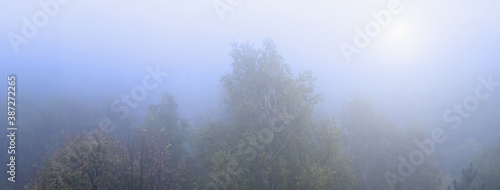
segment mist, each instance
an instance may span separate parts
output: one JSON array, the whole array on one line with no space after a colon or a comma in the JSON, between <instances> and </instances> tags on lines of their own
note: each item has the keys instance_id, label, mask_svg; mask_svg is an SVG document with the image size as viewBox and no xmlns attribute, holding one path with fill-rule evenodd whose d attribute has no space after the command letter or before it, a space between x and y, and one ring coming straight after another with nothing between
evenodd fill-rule
<instances>
[{"instance_id":1,"label":"mist","mask_svg":"<svg viewBox=\"0 0 500 190\"><path fill-rule=\"evenodd\" d=\"M500 1L416 1L404 0L348 1L255 1L233 0L187 1L100 1L40 0L36 1L4 1L0 9L0 73L6 82L0 95L4 118L1 142L3 146L0 189L364 189L500 189L500 184L500 94L500 36Z\"/></svg>"}]
</instances>

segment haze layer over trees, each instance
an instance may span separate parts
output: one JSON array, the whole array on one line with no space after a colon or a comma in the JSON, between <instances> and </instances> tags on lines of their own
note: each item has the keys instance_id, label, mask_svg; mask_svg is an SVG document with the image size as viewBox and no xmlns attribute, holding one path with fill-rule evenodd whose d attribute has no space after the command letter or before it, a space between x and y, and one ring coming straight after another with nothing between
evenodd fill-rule
<instances>
[{"instance_id":1,"label":"haze layer over trees","mask_svg":"<svg viewBox=\"0 0 500 190\"><path fill-rule=\"evenodd\" d=\"M467 190L477 189L500 190L500 145L493 145L466 165L460 166L458 174L444 173L435 153L424 152L432 147L418 147L429 136L417 119L399 127L375 109L369 99L355 94L343 105L340 114L329 113L327 118L316 116L315 107L324 98L315 86L314 70L295 74L280 55L276 46L271 40L265 40L261 49L247 43L241 44L233 43L230 55L232 59L232 71L221 77L223 103L218 110L210 110L217 116L204 118L202 122L193 122L180 115L176 97L166 92L159 97L157 102L150 105L139 126L130 126L132 119L113 124L117 128L111 131L97 127L98 117L91 106L71 97L62 98L42 104L35 102L25 103L21 109L30 110L30 114L24 118L24 123L31 132L18 149L29 151L31 156L19 161L19 165L29 166L18 170L26 176L19 181L27 189L234 189L342 189L378 190L387 189L418 190L433 190L444 189ZM413 154L414 150L420 150L425 154L421 156ZM4 183L2 189L13 188ZM85 134L82 130L93 130Z\"/></svg>"}]
</instances>

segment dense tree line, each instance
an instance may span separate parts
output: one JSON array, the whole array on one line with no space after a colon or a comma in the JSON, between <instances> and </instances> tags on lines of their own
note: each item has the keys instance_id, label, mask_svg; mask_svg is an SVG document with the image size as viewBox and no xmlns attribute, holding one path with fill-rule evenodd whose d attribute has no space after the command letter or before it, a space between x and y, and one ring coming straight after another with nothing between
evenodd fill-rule
<instances>
[{"instance_id":1,"label":"dense tree line","mask_svg":"<svg viewBox=\"0 0 500 190\"><path fill-rule=\"evenodd\" d=\"M77 131L92 128L97 117L84 105L77 105L72 101L62 104L47 104L52 105L72 105L67 107L56 106L50 109L59 113L38 111L49 115L34 115L33 121L49 120L53 126L44 126L43 130L50 130L50 138L31 139L30 143L41 143L45 140L50 140L50 147L33 150L33 155L39 155L28 163L42 163L41 158L47 158L25 189L238 189L354 189L367 190L390 189L414 190L423 189L470 189L476 186L486 189L498 189L500 176L499 147L492 147L476 160L479 169L468 168L463 170L464 180L456 180L448 186L442 184L442 174L435 162L434 156L427 157L423 164L415 168L415 172L393 186L387 182L386 171L397 171L400 155L407 155L416 148L413 140L426 138L422 126L412 121L404 128L396 126L389 120L375 112L369 100L356 96L343 106L341 113L326 120L318 120L313 115L314 107L322 97L315 91L314 78L311 72L303 72L295 76L279 54L276 45L267 39L259 50L250 44L233 44L230 54L233 60L231 72L221 78L225 99L221 117L208 119L199 126L193 127L178 114L178 106L173 96L164 92L157 103L149 106L147 115L138 128L123 128L109 134L99 128L88 137Z\"/></svg>"}]
</instances>

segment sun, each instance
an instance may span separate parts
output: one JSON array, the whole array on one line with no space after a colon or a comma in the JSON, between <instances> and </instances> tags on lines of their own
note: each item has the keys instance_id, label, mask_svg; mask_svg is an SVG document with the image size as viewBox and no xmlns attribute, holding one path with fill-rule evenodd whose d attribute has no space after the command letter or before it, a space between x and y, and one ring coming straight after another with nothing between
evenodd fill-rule
<instances>
[{"instance_id":1,"label":"sun","mask_svg":"<svg viewBox=\"0 0 500 190\"><path fill-rule=\"evenodd\" d=\"M388 66L394 67L394 64L399 64L401 66L408 66L409 62L414 62L421 53L425 38L418 23L411 19L399 18L395 18L388 26L383 29L382 33L376 40L376 44L375 53L379 60L389 64Z\"/></svg>"},{"instance_id":2,"label":"sun","mask_svg":"<svg viewBox=\"0 0 500 190\"><path fill-rule=\"evenodd\" d=\"M409 22L405 22L400 20L395 20L394 22L389 25L386 29L386 32L384 36L387 44L388 45L395 48L407 48L410 46L414 45L415 35L414 36L412 27Z\"/></svg>"}]
</instances>

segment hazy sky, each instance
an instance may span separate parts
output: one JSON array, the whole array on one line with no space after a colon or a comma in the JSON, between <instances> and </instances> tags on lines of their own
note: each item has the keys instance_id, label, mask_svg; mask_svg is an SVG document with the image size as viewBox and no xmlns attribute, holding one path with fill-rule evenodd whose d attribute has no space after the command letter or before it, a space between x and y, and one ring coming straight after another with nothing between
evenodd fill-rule
<instances>
[{"instance_id":1,"label":"hazy sky","mask_svg":"<svg viewBox=\"0 0 500 190\"><path fill-rule=\"evenodd\" d=\"M30 20L44 9L39 4L56 0L29 1L25 0L9 1L4 0L0 9L0 76L18 75L19 94L31 94L43 98L57 94L75 94L94 99L119 97L141 83L142 79L147 73L145 67L159 64L162 71L168 72L170 76L147 98L149 102L155 102L161 90L168 90L177 98L182 114L188 117L218 103L220 92L220 77L230 71L231 59L228 54L231 48L231 42L249 42L260 48L262 40L270 38L275 42L286 63L291 63L294 73L310 69L317 78L317 92L324 92L324 101L319 107L328 114L337 114L343 101L349 100L349 95L356 92L373 100L375 107L399 124L415 118L425 123L442 122L442 113L448 108L473 93L479 82L478 77L492 75L494 80L500 81L500 36L500 2L491 0L465 1L399 0L401 13L392 14L390 23L381 29L379 35L370 38L371 42L366 48L360 48L359 54L352 54L352 62L347 62L340 48L341 42L354 45L355 27L364 30L366 24L375 20L370 13L388 9L389 0L371 1L318 1L206 0L202 1L186 0L167 1L147 0L138 1L126 0L119 1L99 0L70 0L64 5L58 3L59 9L35 35L19 46L17 54L9 39L9 32L21 35L24 25L23 18ZM227 6L239 3L223 14L224 20L220 19L214 6L215 1ZM500 95L495 94L482 109L496 109L487 105L498 105ZM6 93L1 93L0 98L4 101Z\"/></svg>"}]
</instances>

